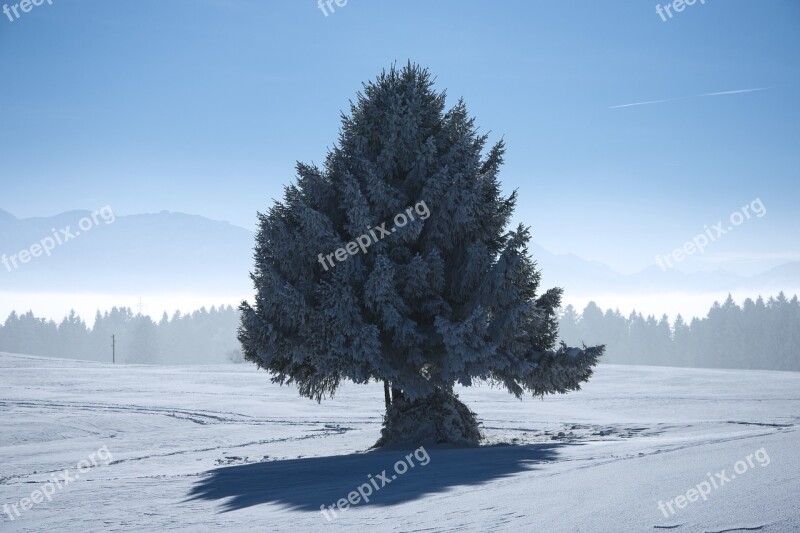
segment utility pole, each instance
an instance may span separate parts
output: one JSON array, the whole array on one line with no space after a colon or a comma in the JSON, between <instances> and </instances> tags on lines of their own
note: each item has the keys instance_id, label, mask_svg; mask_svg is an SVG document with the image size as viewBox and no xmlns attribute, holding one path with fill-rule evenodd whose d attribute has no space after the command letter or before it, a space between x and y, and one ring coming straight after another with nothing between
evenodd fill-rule
<instances>
[{"instance_id":1,"label":"utility pole","mask_svg":"<svg viewBox=\"0 0 800 533\"><path fill-rule=\"evenodd\" d=\"M112 334L112 346L111 344L112 350L112 363L116 364L115 363L115 335Z\"/></svg>"}]
</instances>

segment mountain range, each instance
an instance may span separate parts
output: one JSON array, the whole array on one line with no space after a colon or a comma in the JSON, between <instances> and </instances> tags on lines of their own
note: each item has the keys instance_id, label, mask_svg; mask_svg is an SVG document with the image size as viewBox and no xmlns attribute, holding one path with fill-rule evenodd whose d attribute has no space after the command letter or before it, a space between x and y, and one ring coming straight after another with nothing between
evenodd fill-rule
<instances>
[{"instance_id":1,"label":"mountain range","mask_svg":"<svg viewBox=\"0 0 800 533\"><path fill-rule=\"evenodd\" d=\"M25 292L42 291L60 292L95 291L188 291L245 296L252 292L248 273L252 267L253 231L200 216L167 211L151 214L99 217L88 211L72 211L49 217L18 218L0 209L0 281L0 290ZM655 265L634 274L621 274L605 264L583 259L573 254L554 254L533 242L529 250L542 271L542 287L561 286L569 293L588 295L599 293L713 292L742 290L763 293L800 288L800 262L789 262L755 276L746 276L723 270L687 274L673 269L663 270ZM26 263L20 261L20 251L32 252L47 239L56 240L56 235L67 242L54 246L48 257L40 249L38 257L29 257ZM80 220L88 231L80 231ZM15 255L16 269L10 257Z\"/></svg>"}]
</instances>

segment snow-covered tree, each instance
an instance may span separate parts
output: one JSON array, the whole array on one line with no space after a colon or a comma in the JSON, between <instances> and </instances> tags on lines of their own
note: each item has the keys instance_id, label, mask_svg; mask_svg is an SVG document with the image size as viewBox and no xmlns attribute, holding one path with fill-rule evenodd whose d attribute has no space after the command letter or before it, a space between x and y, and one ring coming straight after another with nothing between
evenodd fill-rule
<instances>
[{"instance_id":1,"label":"snow-covered tree","mask_svg":"<svg viewBox=\"0 0 800 533\"><path fill-rule=\"evenodd\" d=\"M338 144L330 150L322 167L297 163L297 182L285 188L284 199L261 215L255 250L255 304L243 303L239 336L246 358L272 373L274 382L296 384L301 394L318 401L334 393L343 379L363 384L376 380L384 383L386 414L380 444L420 442L476 443L481 438L476 417L454 394L454 384L470 386L480 381L500 385L519 398L526 392L539 395L577 390L589 377L604 347L574 348L556 344L561 289L555 288L538 295L540 275L528 252L529 230L521 225L510 232L507 227L515 205L516 193L503 197L498 177L505 149L502 140L486 150L487 136L479 133L462 100L446 110L444 93L435 92L429 72L411 63L404 68L392 68L365 86L343 119ZM388 221L387 232L398 214L412 212L411 205L420 216L374 241L368 248L329 265L320 259Z\"/></svg>"}]
</instances>

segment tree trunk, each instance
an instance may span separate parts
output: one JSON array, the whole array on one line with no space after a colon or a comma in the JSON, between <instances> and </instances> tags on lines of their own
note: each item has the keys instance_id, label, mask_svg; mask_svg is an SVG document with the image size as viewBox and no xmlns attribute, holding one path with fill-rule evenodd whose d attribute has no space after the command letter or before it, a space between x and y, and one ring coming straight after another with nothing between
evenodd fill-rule
<instances>
[{"instance_id":1,"label":"tree trunk","mask_svg":"<svg viewBox=\"0 0 800 533\"><path fill-rule=\"evenodd\" d=\"M385 403L386 413L388 414L389 411L391 406L391 401L389 384L388 380L384 379L383 381L384 387Z\"/></svg>"},{"instance_id":2,"label":"tree trunk","mask_svg":"<svg viewBox=\"0 0 800 533\"><path fill-rule=\"evenodd\" d=\"M450 391L437 391L429 396L411 401L405 398L401 390L393 388L391 404L384 419L384 426L381 432L382 436L374 447L391 446L417 446L421 444L450 444L471 446L478 445L482 437L476 415Z\"/></svg>"}]
</instances>

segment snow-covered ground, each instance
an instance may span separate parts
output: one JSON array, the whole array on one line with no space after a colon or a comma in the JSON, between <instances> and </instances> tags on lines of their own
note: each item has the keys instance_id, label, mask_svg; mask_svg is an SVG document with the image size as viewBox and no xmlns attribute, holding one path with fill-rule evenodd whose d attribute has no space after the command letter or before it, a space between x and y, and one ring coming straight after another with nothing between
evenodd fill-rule
<instances>
[{"instance_id":1,"label":"snow-covered ground","mask_svg":"<svg viewBox=\"0 0 800 533\"><path fill-rule=\"evenodd\" d=\"M177 367L123 366L0 353L0 503L13 515L0 514L0 531L423 531L739 531L800 531L800 435L800 374L763 371L707 370L601 365L582 392L519 401L500 390L485 387L462 390L461 396L483 420L489 445L474 449L425 449L405 460L406 451L365 452L379 435L383 405L382 386L344 386L334 399L318 403L299 397L293 388L272 385L267 374L248 365ZM319 510L372 485L369 503L353 496L358 503L328 519ZM415 464L405 474L395 473L398 459Z\"/></svg>"}]
</instances>

